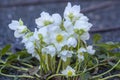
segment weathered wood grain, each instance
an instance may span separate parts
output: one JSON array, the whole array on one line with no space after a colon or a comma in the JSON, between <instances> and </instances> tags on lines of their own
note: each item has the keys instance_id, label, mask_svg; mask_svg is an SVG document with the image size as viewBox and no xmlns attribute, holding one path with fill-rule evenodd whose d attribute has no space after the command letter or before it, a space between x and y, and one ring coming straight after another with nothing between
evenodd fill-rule
<instances>
[{"instance_id":1,"label":"weathered wood grain","mask_svg":"<svg viewBox=\"0 0 120 80\"><path fill-rule=\"evenodd\" d=\"M12 31L8 28L8 24L10 23L12 19L17 19L17 21L20 17L25 23L25 25L26 25L33 31L36 26L35 22L35 18L39 17L39 16L42 11L46 11L50 13L50 14L58 12L59 13L62 15L64 14L62 14L64 10L64 9L67 4L67 2L63 2L59 3L56 4L51 2L52 3L43 4L34 6L34 5L25 6L21 6L7 7L8 8L4 7L0 8L0 46L9 43L16 43L16 39L18 42L19 40L14 38L13 35L13 31ZM120 18L118 18L120 14L120 4L114 4L110 6L109 7L97 9L88 13L84 13L89 17L91 23L93 24L93 28L91 30L92 34L97 32L98 33L102 33L102 35L104 35L103 41L109 41L111 40L116 41L120 41L120 35L118 33L120 30L118 29L117 28L120 27ZM96 1L92 0L94 1L80 1L72 2L72 4L81 4L81 7L83 11L86 9L90 8L92 6L98 5L102 3L104 3L107 1ZM20 1L22 0L18 0L15 4ZM114 26L115 28L116 31L113 30ZM111 36L107 37L109 33ZM13 1L10 3L13 4L14 4ZM34 0L37 1L39 0ZM8 0L4 0L6 1ZM110 29L110 33L109 31ZM31 1L33 0L30 0Z\"/></svg>"}]
</instances>

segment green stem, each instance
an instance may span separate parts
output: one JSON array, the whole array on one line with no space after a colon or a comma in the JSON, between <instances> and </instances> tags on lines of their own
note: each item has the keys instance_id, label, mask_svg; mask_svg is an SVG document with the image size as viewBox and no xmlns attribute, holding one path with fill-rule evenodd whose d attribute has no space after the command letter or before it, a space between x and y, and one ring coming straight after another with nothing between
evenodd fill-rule
<instances>
[{"instance_id":1,"label":"green stem","mask_svg":"<svg viewBox=\"0 0 120 80\"><path fill-rule=\"evenodd\" d=\"M111 69L103 73L96 76L93 76L92 79L97 78L106 74L113 70L120 62L120 59Z\"/></svg>"},{"instance_id":2,"label":"green stem","mask_svg":"<svg viewBox=\"0 0 120 80\"><path fill-rule=\"evenodd\" d=\"M54 72L54 62L53 57L50 56L49 59L50 57L50 64L52 72L53 74Z\"/></svg>"},{"instance_id":3,"label":"green stem","mask_svg":"<svg viewBox=\"0 0 120 80\"><path fill-rule=\"evenodd\" d=\"M105 63L101 63L103 64L98 64L88 69L87 70L86 72L91 70L99 66L107 64Z\"/></svg>"},{"instance_id":4,"label":"green stem","mask_svg":"<svg viewBox=\"0 0 120 80\"><path fill-rule=\"evenodd\" d=\"M51 56L51 61L52 73L56 73L55 72L56 68L55 70L56 61L55 63L56 60L54 55L52 58Z\"/></svg>"},{"instance_id":5,"label":"green stem","mask_svg":"<svg viewBox=\"0 0 120 80\"><path fill-rule=\"evenodd\" d=\"M76 62L76 66L74 67L77 72L78 70L79 64L81 64L81 62L77 61Z\"/></svg>"},{"instance_id":6,"label":"green stem","mask_svg":"<svg viewBox=\"0 0 120 80\"><path fill-rule=\"evenodd\" d=\"M50 70L49 65L49 55L46 55L46 61L47 65L46 63L48 71Z\"/></svg>"},{"instance_id":7,"label":"green stem","mask_svg":"<svg viewBox=\"0 0 120 80\"><path fill-rule=\"evenodd\" d=\"M55 74L50 76L45 80L48 80L52 78L57 76L61 76L66 77L66 75L62 74ZM76 77L81 75L82 74L78 74L71 77Z\"/></svg>"},{"instance_id":8,"label":"green stem","mask_svg":"<svg viewBox=\"0 0 120 80\"><path fill-rule=\"evenodd\" d=\"M80 36L78 36L78 43L77 50L79 50L80 46Z\"/></svg>"},{"instance_id":9,"label":"green stem","mask_svg":"<svg viewBox=\"0 0 120 80\"><path fill-rule=\"evenodd\" d=\"M41 76L37 74L34 75L39 78L41 77Z\"/></svg>"},{"instance_id":10,"label":"green stem","mask_svg":"<svg viewBox=\"0 0 120 80\"><path fill-rule=\"evenodd\" d=\"M0 63L5 64L6 62L2 60L0 60Z\"/></svg>"},{"instance_id":11,"label":"green stem","mask_svg":"<svg viewBox=\"0 0 120 80\"><path fill-rule=\"evenodd\" d=\"M62 74L55 74L50 76L45 80L48 80L54 77L59 76L66 76Z\"/></svg>"},{"instance_id":12,"label":"green stem","mask_svg":"<svg viewBox=\"0 0 120 80\"><path fill-rule=\"evenodd\" d=\"M10 64L6 65L15 69L26 71L28 71L28 69L26 68L18 67ZM2 63L5 64L5 62L1 60ZM3 64L2 66L4 66Z\"/></svg>"},{"instance_id":13,"label":"green stem","mask_svg":"<svg viewBox=\"0 0 120 80\"><path fill-rule=\"evenodd\" d=\"M25 75L11 75L2 73L2 68L3 70L5 66L3 66L0 70L0 74L4 76L11 77L19 77L24 78L22 77L27 78L35 78L33 76Z\"/></svg>"},{"instance_id":14,"label":"green stem","mask_svg":"<svg viewBox=\"0 0 120 80\"><path fill-rule=\"evenodd\" d=\"M42 68L42 70L43 68L46 74L47 72L47 68L44 61L43 57L41 53L37 48L36 51L39 55L41 60L40 59L40 64Z\"/></svg>"},{"instance_id":15,"label":"green stem","mask_svg":"<svg viewBox=\"0 0 120 80\"><path fill-rule=\"evenodd\" d=\"M114 74L116 75L113 75L100 79L97 80L105 80L115 77L120 77L120 74Z\"/></svg>"},{"instance_id":16,"label":"green stem","mask_svg":"<svg viewBox=\"0 0 120 80\"><path fill-rule=\"evenodd\" d=\"M55 74L56 66L56 57L54 55L52 62L53 60L53 66L54 72Z\"/></svg>"},{"instance_id":17,"label":"green stem","mask_svg":"<svg viewBox=\"0 0 120 80\"><path fill-rule=\"evenodd\" d=\"M25 66L32 68L33 68L33 66L29 64L25 63L20 63L23 64Z\"/></svg>"},{"instance_id":18,"label":"green stem","mask_svg":"<svg viewBox=\"0 0 120 80\"><path fill-rule=\"evenodd\" d=\"M15 69L26 71L28 71L28 69L27 68L23 68L15 66L9 64L8 66L9 66Z\"/></svg>"},{"instance_id":19,"label":"green stem","mask_svg":"<svg viewBox=\"0 0 120 80\"><path fill-rule=\"evenodd\" d=\"M62 61L60 58L58 66L56 73L58 73L60 69Z\"/></svg>"}]
</instances>

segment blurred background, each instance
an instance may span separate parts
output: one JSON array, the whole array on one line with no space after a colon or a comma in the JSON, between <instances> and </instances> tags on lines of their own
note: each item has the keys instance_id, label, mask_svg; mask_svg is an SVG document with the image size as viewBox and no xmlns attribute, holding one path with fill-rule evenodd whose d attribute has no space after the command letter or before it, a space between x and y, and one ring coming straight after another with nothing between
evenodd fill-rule
<instances>
[{"instance_id":1,"label":"blurred background","mask_svg":"<svg viewBox=\"0 0 120 80\"><path fill-rule=\"evenodd\" d=\"M11 20L19 20L20 17L24 22L25 26L26 25L33 31L36 26L35 22L35 18L37 18L39 17L41 12L44 11L48 12L51 14L55 13L59 13L62 15L63 15L64 9L67 4L67 2L71 2L74 6L74 4L81 5L81 12L88 16L90 20L89 20L93 25L93 26L90 32L91 36L96 33L100 33L103 37L102 41L106 42L107 41L120 42L120 0L0 0L0 47L4 46L5 44L9 44L16 45L14 46L19 47L20 43L19 44L20 39L15 39L12 31L8 28L8 24L11 23ZM91 43L92 36L91 39L87 42Z\"/></svg>"}]
</instances>

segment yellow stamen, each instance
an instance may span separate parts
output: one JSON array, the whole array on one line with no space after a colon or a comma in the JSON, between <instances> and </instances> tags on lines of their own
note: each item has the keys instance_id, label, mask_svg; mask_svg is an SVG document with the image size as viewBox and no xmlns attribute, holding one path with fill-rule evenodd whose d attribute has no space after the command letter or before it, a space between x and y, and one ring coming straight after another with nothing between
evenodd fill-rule
<instances>
[{"instance_id":1,"label":"yellow stamen","mask_svg":"<svg viewBox=\"0 0 120 80\"><path fill-rule=\"evenodd\" d=\"M57 43L58 42L62 42L63 40L63 36L60 34L56 36Z\"/></svg>"},{"instance_id":2,"label":"yellow stamen","mask_svg":"<svg viewBox=\"0 0 120 80\"><path fill-rule=\"evenodd\" d=\"M73 74L73 72L72 71L68 71L67 75L70 76L74 75Z\"/></svg>"}]
</instances>

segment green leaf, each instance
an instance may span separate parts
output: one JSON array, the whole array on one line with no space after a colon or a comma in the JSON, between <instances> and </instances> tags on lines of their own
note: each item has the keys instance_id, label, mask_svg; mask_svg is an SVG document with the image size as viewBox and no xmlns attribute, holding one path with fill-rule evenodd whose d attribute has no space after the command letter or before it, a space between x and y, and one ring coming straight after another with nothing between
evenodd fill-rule
<instances>
[{"instance_id":1,"label":"green leaf","mask_svg":"<svg viewBox=\"0 0 120 80\"><path fill-rule=\"evenodd\" d=\"M104 54L102 54L97 56L99 57L97 58L102 59L106 59L108 57Z\"/></svg>"},{"instance_id":2,"label":"green leaf","mask_svg":"<svg viewBox=\"0 0 120 80\"><path fill-rule=\"evenodd\" d=\"M112 66L116 65L115 64L115 63L109 61L108 64Z\"/></svg>"},{"instance_id":3,"label":"green leaf","mask_svg":"<svg viewBox=\"0 0 120 80\"><path fill-rule=\"evenodd\" d=\"M6 62L9 63L13 61L17 61L18 55L17 54L13 54L11 55L10 55L6 58Z\"/></svg>"},{"instance_id":4,"label":"green leaf","mask_svg":"<svg viewBox=\"0 0 120 80\"><path fill-rule=\"evenodd\" d=\"M85 72L87 73L82 73L80 79L81 80L89 80L89 79L91 76L89 72Z\"/></svg>"},{"instance_id":5,"label":"green leaf","mask_svg":"<svg viewBox=\"0 0 120 80\"><path fill-rule=\"evenodd\" d=\"M25 58L30 57L30 53L29 55L26 50L23 50L16 53L17 54L18 54L20 58L21 59Z\"/></svg>"},{"instance_id":6,"label":"green leaf","mask_svg":"<svg viewBox=\"0 0 120 80\"><path fill-rule=\"evenodd\" d=\"M17 52L14 54L12 54L7 57L7 61L12 62L10 61L19 60L23 60L25 58L29 58L30 55L25 51L23 50L18 52Z\"/></svg>"},{"instance_id":7,"label":"green leaf","mask_svg":"<svg viewBox=\"0 0 120 80\"><path fill-rule=\"evenodd\" d=\"M0 54L0 58L1 57L6 54L6 53L11 47L11 45L7 45L1 50Z\"/></svg>"},{"instance_id":8,"label":"green leaf","mask_svg":"<svg viewBox=\"0 0 120 80\"><path fill-rule=\"evenodd\" d=\"M109 42L106 43L96 44L96 46L101 47L102 47L108 50L112 50L115 49L120 48L120 43L107 43Z\"/></svg>"},{"instance_id":9,"label":"green leaf","mask_svg":"<svg viewBox=\"0 0 120 80\"><path fill-rule=\"evenodd\" d=\"M93 43L99 43L97 42L101 40L101 35L99 34L95 34L93 37Z\"/></svg>"},{"instance_id":10,"label":"green leaf","mask_svg":"<svg viewBox=\"0 0 120 80\"><path fill-rule=\"evenodd\" d=\"M120 59L120 52L109 52L109 56L112 56L116 58L116 59Z\"/></svg>"},{"instance_id":11,"label":"green leaf","mask_svg":"<svg viewBox=\"0 0 120 80\"><path fill-rule=\"evenodd\" d=\"M120 70L120 62L117 67L116 65L116 68L114 69Z\"/></svg>"},{"instance_id":12,"label":"green leaf","mask_svg":"<svg viewBox=\"0 0 120 80\"><path fill-rule=\"evenodd\" d=\"M22 26L24 24L22 20L21 21L21 17L19 20L19 24Z\"/></svg>"},{"instance_id":13,"label":"green leaf","mask_svg":"<svg viewBox=\"0 0 120 80\"><path fill-rule=\"evenodd\" d=\"M109 65L113 66L117 63L114 62L108 62ZM115 68L115 69L120 70L120 62Z\"/></svg>"}]
</instances>

